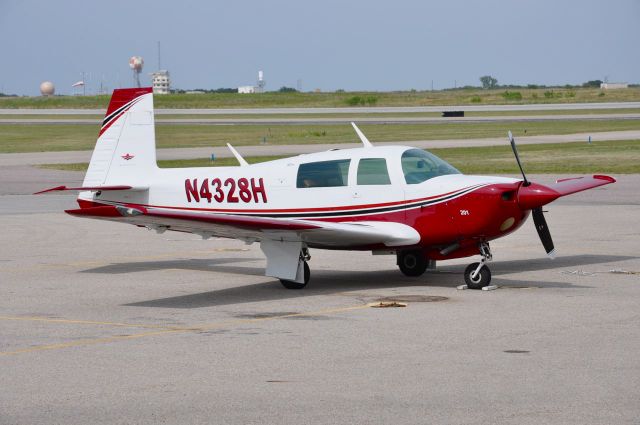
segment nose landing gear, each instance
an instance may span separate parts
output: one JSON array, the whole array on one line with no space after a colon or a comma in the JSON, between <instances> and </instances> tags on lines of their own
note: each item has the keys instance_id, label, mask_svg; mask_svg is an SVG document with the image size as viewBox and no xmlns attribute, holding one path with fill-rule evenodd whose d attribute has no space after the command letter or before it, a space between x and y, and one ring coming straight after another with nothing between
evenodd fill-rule
<instances>
[{"instance_id":1,"label":"nose landing gear","mask_svg":"<svg viewBox=\"0 0 640 425\"><path fill-rule=\"evenodd\" d=\"M489 285L491 281L491 271L485 263L492 260L492 256L488 242L482 242L479 244L480 254L482 258L480 262L472 263L466 268L464 274L465 282L469 289L481 289Z\"/></svg>"}]
</instances>

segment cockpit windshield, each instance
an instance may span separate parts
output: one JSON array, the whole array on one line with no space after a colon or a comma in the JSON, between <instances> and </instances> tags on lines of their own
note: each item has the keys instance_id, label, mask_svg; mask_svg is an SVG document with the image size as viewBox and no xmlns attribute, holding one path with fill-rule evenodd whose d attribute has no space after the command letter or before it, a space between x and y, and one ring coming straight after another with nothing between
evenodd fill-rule
<instances>
[{"instance_id":1,"label":"cockpit windshield","mask_svg":"<svg viewBox=\"0 0 640 425\"><path fill-rule=\"evenodd\" d=\"M420 149L409 149L402 154L401 161L403 173L407 184L418 184L435 177L443 175L460 174L458 170L443 160L430 153Z\"/></svg>"}]
</instances>

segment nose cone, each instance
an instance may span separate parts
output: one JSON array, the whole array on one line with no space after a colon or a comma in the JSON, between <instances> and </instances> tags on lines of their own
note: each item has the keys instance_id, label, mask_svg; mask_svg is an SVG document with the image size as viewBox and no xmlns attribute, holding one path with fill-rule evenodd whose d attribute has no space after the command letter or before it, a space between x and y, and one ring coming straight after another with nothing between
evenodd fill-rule
<instances>
[{"instance_id":1,"label":"nose cone","mask_svg":"<svg viewBox=\"0 0 640 425\"><path fill-rule=\"evenodd\" d=\"M518 205L523 210L531 210L540 207L549 203L560 197L560 194L554 190L546 186L535 183L532 183L528 186L521 185L518 191Z\"/></svg>"}]
</instances>

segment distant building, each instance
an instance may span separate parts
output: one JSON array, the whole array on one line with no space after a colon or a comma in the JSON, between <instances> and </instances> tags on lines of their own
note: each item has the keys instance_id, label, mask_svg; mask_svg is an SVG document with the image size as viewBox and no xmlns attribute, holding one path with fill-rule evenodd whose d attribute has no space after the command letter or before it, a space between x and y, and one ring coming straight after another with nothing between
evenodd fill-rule
<instances>
[{"instance_id":1,"label":"distant building","mask_svg":"<svg viewBox=\"0 0 640 425\"><path fill-rule=\"evenodd\" d=\"M253 93L263 93L266 83L264 79L264 74L261 69L258 73L257 85L253 86L242 86L238 87L238 93L252 94Z\"/></svg>"},{"instance_id":2,"label":"distant building","mask_svg":"<svg viewBox=\"0 0 640 425\"><path fill-rule=\"evenodd\" d=\"M601 89L621 89L628 88L628 83L614 83L603 82L600 86Z\"/></svg>"},{"instance_id":3,"label":"distant building","mask_svg":"<svg viewBox=\"0 0 640 425\"><path fill-rule=\"evenodd\" d=\"M239 87L238 88L238 93L251 94L256 93L256 87L254 86L241 86Z\"/></svg>"},{"instance_id":4,"label":"distant building","mask_svg":"<svg viewBox=\"0 0 640 425\"><path fill-rule=\"evenodd\" d=\"M170 94L170 76L168 70L160 70L151 74L152 78L153 94Z\"/></svg>"}]
</instances>

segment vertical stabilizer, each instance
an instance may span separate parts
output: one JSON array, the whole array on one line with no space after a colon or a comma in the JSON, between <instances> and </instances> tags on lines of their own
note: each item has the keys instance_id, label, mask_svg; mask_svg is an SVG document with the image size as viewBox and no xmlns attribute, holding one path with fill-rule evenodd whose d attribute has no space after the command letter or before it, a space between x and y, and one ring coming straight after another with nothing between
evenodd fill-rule
<instances>
[{"instance_id":1,"label":"vertical stabilizer","mask_svg":"<svg viewBox=\"0 0 640 425\"><path fill-rule=\"evenodd\" d=\"M82 186L94 186L120 184L134 185L141 184L157 169L156 158L153 98L152 88L129 88L127 89L117 89L113 92L84 181Z\"/></svg>"}]
</instances>

